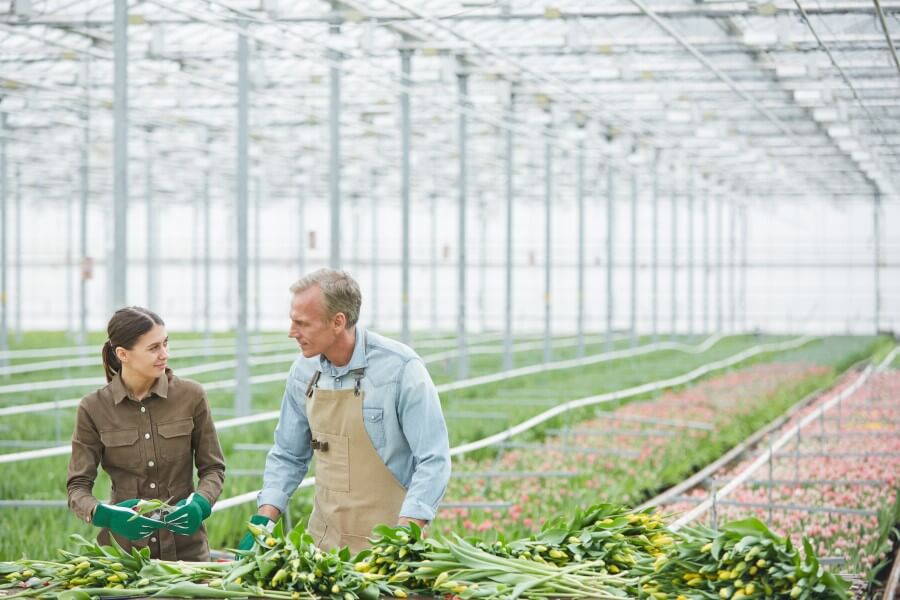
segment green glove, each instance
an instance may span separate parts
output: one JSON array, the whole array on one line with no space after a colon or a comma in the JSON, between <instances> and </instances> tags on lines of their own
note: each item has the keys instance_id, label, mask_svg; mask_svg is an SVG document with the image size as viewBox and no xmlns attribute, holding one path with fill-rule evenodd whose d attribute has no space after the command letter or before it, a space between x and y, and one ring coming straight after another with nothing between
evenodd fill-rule
<instances>
[{"instance_id":1,"label":"green glove","mask_svg":"<svg viewBox=\"0 0 900 600\"><path fill-rule=\"evenodd\" d=\"M251 517L250 523L261 526L270 531L274 528L275 522L263 515L257 514ZM241 550L248 550L252 549L255 542L255 537L248 531L241 540L238 549Z\"/></svg>"},{"instance_id":2,"label":"green glove","mask_svg":"<svg viewBox=\"0 0 900 600\"><path fill-rule=\"evenodd\" d=\"M191 493L188 497L177 502L176 509L165 517L165 524L166 528L174 533L187 536L192 535L199 529L203 521L211 515L211 508L209 502L201 495L197 493Z\"/></svg>"},{"instance_id":3,"label":"green glove","mask_svg":"<svg viewBox=\"0 0 900 600\"><path fill-rule=\"evenodd\" d=\"M137 540L147 538L156 530L166 525L161 521L138 515L131 508L138 503L138 499L130 499L116 504L98 504L95 510L92 521L96 526L108 528L114 533L130 540Z\"/></svg>"}]
</instances>

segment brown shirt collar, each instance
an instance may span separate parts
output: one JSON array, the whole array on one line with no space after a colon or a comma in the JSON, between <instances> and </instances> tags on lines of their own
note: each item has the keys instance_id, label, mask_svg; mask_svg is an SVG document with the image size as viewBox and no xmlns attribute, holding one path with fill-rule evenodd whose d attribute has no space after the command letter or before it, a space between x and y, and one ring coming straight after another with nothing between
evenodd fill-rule
<instances>
[{"instance_id":1,"label":"brown shirt collar","mask_svg":"<svg viewBox=\"0 0 900 600\"><path fill-rule=\"evenodd\" d=\"M112 380L107 386L107 390L111 395L116 405L120 404L126 397L134 400L121 378L121 372L117 372ZM172 373L170 369L166 368L165 374L159 377L150 389L147 398L152 394L162 398L167 398L168 386L168 380Z\"/></svg>"}]
</instances>

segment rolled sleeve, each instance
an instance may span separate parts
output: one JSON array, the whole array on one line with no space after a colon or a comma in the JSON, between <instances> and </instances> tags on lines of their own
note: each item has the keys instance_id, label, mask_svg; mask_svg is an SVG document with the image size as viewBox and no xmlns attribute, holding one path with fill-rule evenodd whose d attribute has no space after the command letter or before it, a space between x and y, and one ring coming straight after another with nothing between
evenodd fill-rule
<instances>
[{"instance_id":1,"label":"rolled sleeve","mask_svg":"<svg viewBox=\"0 0 900 600\"><path fill-rule=\"evenodd\" d=\"M68 468L67 481L68 506L79 519L90 523L94 509L99 502L93 495L93 489L102 452L102 445L98 431L86 408L82 403L77 410L76 421L72 439L72 449Z\"/></svg>"},{"instance_id":2,"label":"rolled sleeve","mask_svg":"<svg viewBox=\"0 0 900 600\"><path fill-rule=\"evenodd\" d=\"M399 516L430 521L434 519L437 509L449 482L451 467L447 427L441 410L438 394L422 360L416 357L406 363L400 385L398 412L401 428L413 455L415 468Z\"/></svg>"},{"instance_id":3,"label":"rolled sleeve","mask_svg":"<svg viewBox=\"0 0 900 600\"><path fill-rule=\"evenodd\" d=\"M274 434L274 444L267 456L262 487L257 499L257 506L268 504L284 512L290 498L305 476L312 456L311 434L306 413L305 398L293 373L288 378L282 402L279 421Z\"/></svg>"}]
</instances>

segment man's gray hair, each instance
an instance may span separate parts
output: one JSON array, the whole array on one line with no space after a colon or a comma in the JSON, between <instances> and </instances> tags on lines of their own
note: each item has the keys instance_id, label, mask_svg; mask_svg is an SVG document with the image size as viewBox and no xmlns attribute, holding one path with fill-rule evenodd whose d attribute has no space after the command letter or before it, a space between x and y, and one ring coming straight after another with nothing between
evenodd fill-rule
<instances>
[{"instance_id":1,"label":"man's gray hair","mask_svg":"<svg viewBox=\"0 0 900 600\"><path fill-rule=\"evenodd\" d=\"M331 320L337 313L342 313L346 316L348 329L356 325L359 317L362 300L360 287L350 274L344 271L325 268L321 268L303 277L290 286L290 291L296 294L316 285L322 290L327 319Z\"/></svg>"}]
</instances>

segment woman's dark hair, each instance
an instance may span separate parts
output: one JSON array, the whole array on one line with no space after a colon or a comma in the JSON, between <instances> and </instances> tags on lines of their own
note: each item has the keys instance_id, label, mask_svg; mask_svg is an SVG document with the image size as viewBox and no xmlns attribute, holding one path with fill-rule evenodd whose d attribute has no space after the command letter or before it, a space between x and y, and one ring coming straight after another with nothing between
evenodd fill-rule
<instances>
[{"instance_id":1,"label":"woman's dark hair","mask_svg":"<svg viewBox=\"0 0 900 600\"><path fill-rule=\"evenodd\" d=\"M130 351L139 338L157 325L164 326L163 320L155 313L148 309L141 307L133 306L117 310L109 321L107 327L108 338L102 348L101 353L107 381L111 381L121 369L122 365L115 353L116 347L122 347Z\"/></svg>"}]
</instances>

